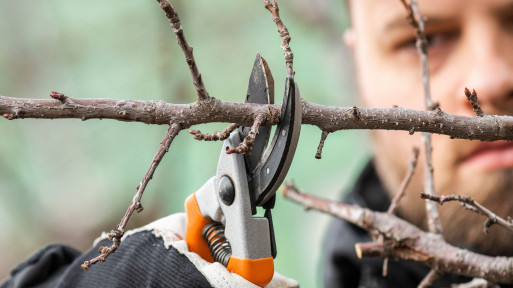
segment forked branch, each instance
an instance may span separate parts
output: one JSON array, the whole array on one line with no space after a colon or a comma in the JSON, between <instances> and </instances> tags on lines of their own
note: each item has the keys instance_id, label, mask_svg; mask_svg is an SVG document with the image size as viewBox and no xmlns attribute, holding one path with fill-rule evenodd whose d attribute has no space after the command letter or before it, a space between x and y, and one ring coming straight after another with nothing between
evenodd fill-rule
<instances>
[{"instance_id":1,"label":"forked branch","mask_svg":"<svg viewBox=\"0 0 513 288\"><path fill-rule=\"evenodd\" d=\"M285 197L302 205L307 209L314 209L349 222L367 231L375 238L382 237L385 241L360 244L356 247L360 257L374 257L389 258L393 260L410 260L422 263L437 270L439 274L452 273L474 278L482 278L494 283L513 283L513 257L491 257L455 247L447 243L437 234L425 232L408 222L392 214L372 211L358 206L335 202L299 192L295 186L289 182L282 191Z\"/></svg>"},{"instance_id":2,"label":"forked branch","mask_svg":"<svg viewBox=\"0 0 513 288\"><path fill-rule=\"evenodd\" d=\"M484 224L483 232L488 234L488 230L492 225L496 224L504 228L513 232L513 220L508 216L507 220L497 215L479 203L475 201L472 197L461 195L453 195L455 194L437 196L429 195L425 193L421 193L421 198L430 200L437 203L441 205L446 202L455 201L459 202L463 207L465 209L469 210L487 217L487 219Z\"/></svg>"}]
</instances>

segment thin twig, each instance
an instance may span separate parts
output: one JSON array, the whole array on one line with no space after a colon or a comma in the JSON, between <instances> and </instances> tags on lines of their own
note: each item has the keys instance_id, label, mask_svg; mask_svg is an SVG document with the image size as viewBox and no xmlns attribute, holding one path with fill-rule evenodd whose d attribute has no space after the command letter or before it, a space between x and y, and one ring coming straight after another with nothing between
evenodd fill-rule
<instances>
[{"instance_id":1,"label":"thin twig","mask_svg":"<svg viewBox=\"0 0 513 288\"><path fill-rule=\"evenodd\" d=\"M407 18L409 22L416 30L416 43L417 51L419 55L422 68L422 79L424 90L424 97L426 110L433 110L435 106L431 99L429 66L428 57L428 42L424 30L424 20L423 20L419 10L417 0L411 0L410 4L407 4L405 0L401 0L408 13ZM424 153L425 157L424 164L424 188L425 192L431 195L436 195L434 185L432 159L432 151L431 134L427 133L422 133L422 140L424 147ZM442 234L442 228L437 207L429 201L426 201L426 208L428 216L428 226L430 231L435 233Z\"/></svg>"},{"instance_id":2,"label":"thin twig","mask_svg":"<svg viewBox=\"0 0 513 288\"><path fill-rule=\"evenodd\" d=\"M473 88L472 94L469 89L465 87L465 88L464 92L467 99L470 103L476 116L481 117L485 116L485 114L482 110L478 102L478 99L476 91Z\"/></svg>"},{"instance_id":3,"label":"thin twig","mask_svg":"<svg viewBox=\"0 0 513 288\"><path fill-rule=\"evenodd\" d=\"M281 46L284 52L286 68L287 70L287 76L294 77L295 73L293 69L293 58L294 56L291 49L289 44L291 39L289 32L285 25L282 21L279 15L279 9L278 5L275 0L272 3L268 0L264 0L264 4L266 9L270 11L274 22L275 22L278 28L278 31L282 39L282 43Z\"/></svg>"},{"instance_id":4,"label":"thin twig","mask_svg":"<svg viewBox=\"0 0 513 288\"><path fill-rule=\"evenodd\" d=\"M405 176L402 181L398 191L394 196L388 209L387 213L392 214L394 213L400 201L404 195L407 187L414 173L417 163L419 150L416 146L412 150L412 155L409 162L409 167L407 172ZM382 274L385 278L388 273L388 268L389 258L385 257L383 264ZM382 235L379 240L383 241Z\"/></svg>"},{"instance_id":5,"label":"thin twig","mask_svg":"<svg viewBox=\"0 0 513 288\"><path fill-rule=\"evenodd\" d=\"M255 118L254 122L249 133L239 145L238 147L227 150L226 153L229 154L235 153L239 154L250 155L252 151L254 144L255 139L257 134L259 133L259 129L262 124L266 121L266 115L264 114L258 114Z\"/></svg>"},{"instance_id":6,"label":"thin twig","mask_svg":"<svg viewBox=\"0 0 513 288\"><path fill-rule=\"evenodd\" d=\"M349 222L367 231L372 236L377 238L381 234L384 240L358 244L359 257L388 257L392 260L409 260L422 263L432 268L436 268L440 274L447 274L451 273L474 278L483 278L495 283L513 283L513 257L495 257L479 254L450 245L440 235L423 231L412 224L392 214L379 212L353 205L327 200L300 192L292 183L288 182L282 191L284 197L302 205L307 209L314 209L320 211Z\"/></svg>"},{"instance_id":7,"label":"thin twig","mask_svg":"<svg viewBox=\"0 0 513 288\"><path fill-rule=\"evenodd\" d=\"M320 143L319 143L315 157L317 159L321 159L322 157L322 152L324 145L326 139L329 133L328 131L323 130L321 136Z\"/></svg>"},{"instance_id":8,"label":"thin twig","mask_svg":"<svg viewBox=\"0 0 513 288\"><path fill-rule=\"evenodd\" d=\"M388 275L388 270L389 258L387 257L385 257L383 263L382 276L385 277Z\"/></svg>"},{"instance_id":9,"label":"thin twig","mask_svg":"<svg viewBox=\"0 0 513 288\"><path fill-rule=\"evenodd\" d=\"M198 140L211 141L216 141L223 140L227 139L231 132L237 128L239 126L235 123L231 123L226 129L221 132L219 131L215 131L212 133L203 133L202 134L200 130L194 130L194 129L187 131L191 134L194 135L194 139Z\"/></svg>"},{"instance_id":10,"label":"thin twig","mask_svg":"<svg viewBox=\"0 0 513 288\"><path fill-rule=\"evenodd\" d=\"M427 275L426 275L418 286L418 288L427 288L431 287L434 283L435 281L439 279L441 275L436 268L432 268Z\"/></svg>"},{"instance_id":11,"label":"thin twig","mask_svg":"<svg viewBox=\"0 0 513 288\"><path fill-rule=\"evenodd\" d=\"M393 214L401 199L404 195L407 187L414 173L417 163L418 156L419 152L419 149L415 146L412 150L412 155L410 159L409 166L408 170L401 184L397 193L395 194L390 206L389 207L387 212Z\"/></svg>"},{"instance_id":12,"label":"thin twig","mask_svg":"<svg viewBox=\"0 0 513 288\"><path fill-rule=\"evenodd\" d=\"M177 39L177 42L182 49L192 77L193 83L196 89L197 94L200 101L204 101L208 102L210 100L210 96L205 88L202 78L197 66L193 53L193 48L189 46L184 34L183 30L178 13L174 9L167 0L157 0L161 8L165 13L166 16L169 20Z\"/></svg>"},{"instance_id":13,"label":"thin twig","mask_svg":"<svg viewBox=\"0 0 513 288\"><path fill-rule=\"evenodd\" d=\"M469 210L487 217L484 225L483 232L488 234L488 228L495 224L499 225L508 230L513 232L513 221L509 216L507 220L497 215L479 203L475 201L472 197L461 195L453 195L455 194L438 196L436 195L429 195L425 193L421 193L421 198L429 200L440 204L441 205L446 202L455 201L459 202L465 209Z\"/></svg>"},{"instance_id":14,"label":"thin twig","mask_svg":"<svg viewBox=\"0 0 513 288\"><path fill-rule=\"evenodd\" d=\"M104 262L107 258L110 255L116 251L120 244L123 233L117 230L112 230L108 235L108 239L112 241L113 241L113 243L110 247L102 246L99 249L100 255L90 260L84 262L80 267L86 271L90 268L90 267L98 262Z\"/></svg>"},{"instance_id":15,"label":"thin twig","mask_svg":"<svg viewBox=\"0 0 513 288\"><path fill-rule=\"evenodd\" d=\"M425 157L424 162L424 191L431 195L436 195L434 187L433 173L432 156L431 134L427 133L422 133L422 141L424 145L424 153ZM441 234L442 232L442 228L437 207L430 202L426 200L426 208L428 216L428 226L430 231L434 233Z\"/></svg>"},{"instance_id":16,"label":"thin twig","mask_svg":"<svg viewBox=\"0 0 513 288\"><path fill-rule=\"evenodd\" d=\"M172 123L169 128L164 139L163 139L159 148L155 155L149 168L140 183L137 187L137 191L132 200L131 203L121 221L118 225L116 230L112 230L109 234L109 240L113 240L113 244L109 247L103 246L99 248L100 255L88 261L85 261L81 266L84 270L88 270L90 266L96 263L105 261L108 256L116 251L120 244L122 236L123 236L128 222L134 211L140 212L144 209L141 204L141 198L148 183L152 178L154 173L164 156L168 151L171 144L174 139L183 128L180 124Z\"/></svg>"}]
</instances>

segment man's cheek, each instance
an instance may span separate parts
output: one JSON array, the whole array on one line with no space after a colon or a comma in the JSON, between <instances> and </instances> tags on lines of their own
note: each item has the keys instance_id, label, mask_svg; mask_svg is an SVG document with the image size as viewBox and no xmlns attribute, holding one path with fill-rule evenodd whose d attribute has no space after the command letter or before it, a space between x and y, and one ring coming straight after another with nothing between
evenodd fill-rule
<instances>
[{"instance_id":1,"label":"man's cheek","mask_svg":"<svg viewBox=\"0 0 513 288\"><path fill-rule=\"evenodd\" d=\"M416 109L423 109L423 98L421 86L421 82L415 77L395 70L396 68L390 68L386 66L376 66L376 68L368 69L364 69L359 76L359 89L364 105L368 107L385 108L390 108L396 105L400 107ZM416 72L413 76L418 76Z\"/></svg>"}]
</instances>

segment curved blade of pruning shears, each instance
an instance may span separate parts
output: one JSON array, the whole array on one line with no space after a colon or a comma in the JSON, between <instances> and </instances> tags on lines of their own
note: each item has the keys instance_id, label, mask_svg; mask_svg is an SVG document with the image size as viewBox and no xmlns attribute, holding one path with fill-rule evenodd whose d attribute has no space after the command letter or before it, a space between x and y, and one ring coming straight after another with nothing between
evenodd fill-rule
<instances>
[{"instance_id":1,"label":"curved blade of pruning shears","mask_svg":"<svg viewBox=\"0 0 513 288\"><path fill-rule=\"evenodd\" d=\"M274 197L276 191L283 181L288 171L295 153L299 137L301 126L302 107L300 101L300 96L298 88L292 77L287 77L284 96L281 110L280 121L277 127L271 143L252 176L252 184L257 206L263 206Z\"/></svg>"},{"instance_id":2,"label":"curved blade of pruning shears","mask_svg":"<svg viewBox=\"0 0 513 288\"><path fill-rule=\"evenodd\" d=\"M245 102L247 103L270 104L274 104L274 80L270 70L264 58L257 54L252 70L247 90ZM245 161L248 173L251 174L255 172L267 145L271 131L271 127L267 126L260 126L259 129L258 135L255 139L251 155L245 155ZM242 140L246 137L250 131L251 127L246 127L240 126L239 131Z\"/></svg>"}]
</instances>

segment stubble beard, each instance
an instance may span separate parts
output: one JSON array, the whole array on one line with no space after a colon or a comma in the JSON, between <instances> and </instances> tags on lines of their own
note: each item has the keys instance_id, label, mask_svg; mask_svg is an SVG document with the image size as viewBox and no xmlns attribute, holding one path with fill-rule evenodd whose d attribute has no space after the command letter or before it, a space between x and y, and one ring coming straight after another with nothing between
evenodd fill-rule
<instances>
[{"instance_id":1,"label":"stubble beard","mask_svg":"<svg viewBox=\"0 0 513 288\"><path fill-rule=\"evenodd\" d=\"M465 210L462 206L456 203L451 203L452 205L444 204L439 210L444 232L444 236L449 243L466 248L473 249L489 255L498 256L513 256L513 232L497 225L494 225L488 229L488 234L483 232L485 217L472 211ZM458 181L447 181L439 189L440 193L447 194L456 194L469 196L499 216L507 219L508 215L513 217L513 169L508 169L489 172L478 175L470 175L464 179L458 179Z\"/></svg>"},{"instance_id":2,"label":"stubble beard","mask_svg":"<svg viewBox=\"0 0 513 288\"><path fill-rule=\"evenodd\" d=\"M505 219L509 216L513 217L513 168L464 175L457 169L458 161L458 150L467 144L458 141L447 145L440 143L444 150L437 150L434 144L435 151L441 154L433 156L435 176L434 180L436 193L440 195L455 194L469 196L499 216ZM486 235L483 231L485 217L472 211L465 210L462 206L455 202L450 202L438 207L445 240L452 245L473 250L485 254L495 256L513 256L513 232L497 225L490 227ZM396 153L392 153L383 142L384 138L373 136L375 163L380 179L391 197L395 194L407 170L408 164L407 157L398 157L398 154L406 155L408 151ZM400 216L422 229L427 230L427 217L425 207L425 201L420 198L420 194L423 190L423 168L424 156L421 151L416 171L403 199L399 204L399 211ZM383 145L375 145L379 142Z\"/></svg>"}]
</instances>

